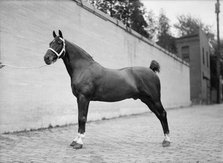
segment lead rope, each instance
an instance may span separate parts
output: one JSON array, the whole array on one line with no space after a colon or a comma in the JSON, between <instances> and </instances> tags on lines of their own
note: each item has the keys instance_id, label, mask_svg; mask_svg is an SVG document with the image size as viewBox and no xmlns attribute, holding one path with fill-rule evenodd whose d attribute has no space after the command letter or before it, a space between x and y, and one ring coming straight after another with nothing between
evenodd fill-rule
<instances>
[{"instance_id":1,"label":"lead rope","mask_svg":"<svg viewBox=\"0 0 223 163\"><path fill-rule=\"evenodd\" d=\"M45 64L40 66L35 66L29 67L17 66L5 63L2 63L0 60L0 68L3 68L4 66L17 69L39 69L47 66L49 66Z\"/></svg>"}]
</instances>

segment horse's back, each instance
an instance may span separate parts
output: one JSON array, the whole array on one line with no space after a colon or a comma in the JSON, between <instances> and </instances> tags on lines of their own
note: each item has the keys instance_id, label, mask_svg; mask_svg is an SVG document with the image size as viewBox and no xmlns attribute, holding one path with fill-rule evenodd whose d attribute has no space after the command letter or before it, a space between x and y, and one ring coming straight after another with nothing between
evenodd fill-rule
<instances>
[{"instance_id":1,"label":"horse's back","mask_svg":"<svg viewBox=\"0 0 223 163\"><path fill-rule=\"evenodd\" d=\"M132 75L134 79L138 81L138 80L142 82L143 80L144 82L148 81L156 83L157 85L161 85L160 84L159 78L156 73L149 68L147 67L127 67L125 68L119 69L120 72L122 72L122 71L127 73L128 74Z\"/></svg>"},{"instance_id":2,"label":"horse's back","mask_svg":"<svg viewBox=\"0 0 223 163\"><path fill-rule=\"evenodd\" d=\"M154 94L159 94L160 90L160 81L158 76L153 70L148 67L141 67L137 66L139 67L129 67L123 68L118 70L119 72L126 80L131 81L131 83L134 83L137 88L139 92L150 92Z\"/></svg>"}]
</instances>

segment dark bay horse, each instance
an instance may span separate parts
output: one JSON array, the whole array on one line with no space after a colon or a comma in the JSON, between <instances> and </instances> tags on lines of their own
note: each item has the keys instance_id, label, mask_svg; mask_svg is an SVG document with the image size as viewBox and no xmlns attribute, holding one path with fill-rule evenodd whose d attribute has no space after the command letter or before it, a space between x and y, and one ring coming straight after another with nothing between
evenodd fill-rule
<instances>
[{"instance_id":1,"label":"dark bay horse","mask_svg":"<svg viewBox=\"0 0 223 163\"><path fill-rule=\"evenodd\" d=\"M85 130L85 126L87 119L88 109L90 101L98 101L113 102L131 98L135 99L139 99L149 107L151 111L155 114L160 121L163 129L164 135L164 139L162 144L164 147L170 145L169 131L167 119L167 114L162 105L160 98L160 80L156 74L160 68L158 62L154 61L151 62L150 67L130 67L114 70L116 69L109 69L102 66L98 63L86 52L82 49L76 45L64 39L60 30L59 31L59 36L56 35L55 31L53 31L54 40L48 45L50 46L45 55L44 58L45 63L49 65L55 62L58 58L62 58L69 75L71 79L71 85L73 94L77 97L78 111L78 134L71 144L72 147L76 149L82 148L83 144L82 138L84 137Z\"/></svg>"}]
</instances>

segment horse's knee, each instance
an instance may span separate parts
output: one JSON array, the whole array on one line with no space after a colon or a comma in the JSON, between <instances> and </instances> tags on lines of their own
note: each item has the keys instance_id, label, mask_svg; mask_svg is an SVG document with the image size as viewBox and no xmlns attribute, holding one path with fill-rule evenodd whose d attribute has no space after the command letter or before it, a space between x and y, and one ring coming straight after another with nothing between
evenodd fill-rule
<instances>
[{"instance_id":1,"label":"horse's knee","mask_svg":"<svg viewBox=\"0 0 223 163\"><path fill-rule=\"evenodd\" d=\"M78 121L80 122L78 123L83 123L81 124L86 123L87 119L85 116L81 116L83 117L79 117Z\"/></svg>"}]
</instances>

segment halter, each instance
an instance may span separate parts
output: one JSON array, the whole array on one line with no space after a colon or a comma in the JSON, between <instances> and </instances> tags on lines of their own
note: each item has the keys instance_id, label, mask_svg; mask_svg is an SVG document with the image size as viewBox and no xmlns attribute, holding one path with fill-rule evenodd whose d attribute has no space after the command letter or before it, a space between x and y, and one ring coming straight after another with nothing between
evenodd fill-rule
<instances>
[{"instance_id":1,"label":"halter","mask_svg":"<svg viewBox=\"0 0 223 163\"><path fill-rule=\"evenodd\" d=\"M63 58L65 54L66 50L65 52L65 40L63 38L59 37L59 38L63 43L63 47L61 51L59 52L61 53L56 52L54 49L50 48L47 48L56 54L58 58Z\"/></svg>"}]
</instances>

